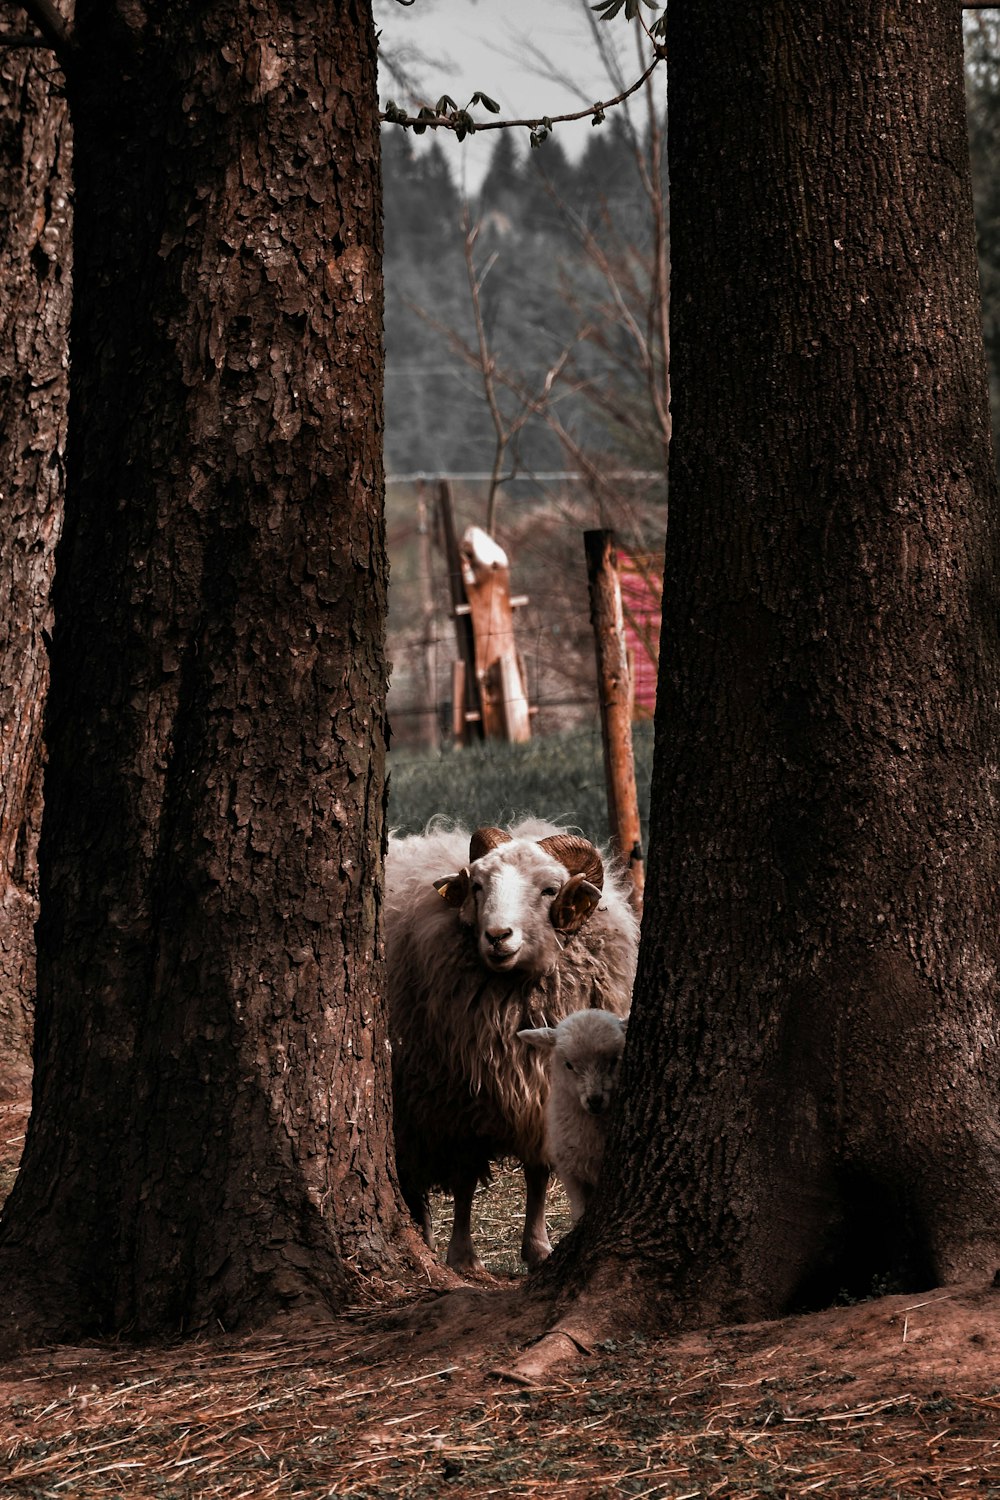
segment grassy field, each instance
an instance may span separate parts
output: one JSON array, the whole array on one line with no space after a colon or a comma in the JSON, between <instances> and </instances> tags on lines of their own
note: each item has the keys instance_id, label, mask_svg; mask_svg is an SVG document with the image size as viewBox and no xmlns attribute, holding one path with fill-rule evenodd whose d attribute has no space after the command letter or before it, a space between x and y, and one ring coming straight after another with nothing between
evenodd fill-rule
<instances>
[{"instance_id":1,"label":"grassy field","mask_svg":"<svg viewBox=\"0 0 1000 1500\"><path fill-rule=\"evenodd\" d=\"M600 728L596 721L592 729L536 739L522 746L491 742L469 749L445 751L437 756L403 749L390 753L389 826L399 833L418 833L435 815L443 815L468 827L502 824L524 814L537 815L579 829L595 842L606 843L609 836ZM646 839L653 735L651 723L634 725L636 777L644 843Z\"/></svg>"}]
</instances>

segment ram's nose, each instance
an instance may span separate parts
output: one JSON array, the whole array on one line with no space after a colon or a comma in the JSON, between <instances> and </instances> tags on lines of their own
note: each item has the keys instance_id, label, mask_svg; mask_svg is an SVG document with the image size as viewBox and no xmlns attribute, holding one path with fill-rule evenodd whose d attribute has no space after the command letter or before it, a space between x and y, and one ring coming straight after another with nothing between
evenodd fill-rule
<instances>
[{"instance_id":1,"label":"ram's nose","mask_svg":"<svg viewBox=\"0 0 1000 1500\"><path fill-rule=\"evenodd\" d=\"M606 1096L602 1093L588 1095L586 1101L586 1106L590 1114L599 1115L604 1113L606 1106Z\"/></svg>"},{"instance_id":2,"label":"ram's nose","mask_svg":"<svg viewBox=\"0 0 1000 1500\"><path fill-rule=\"evenodd\" d=\"M490 967L497 970L506 970L515 966L522 941L520 933L509 927L504 928L489 928L484 931L481 948L485 963Z\"/></svg>"}]
</instances>

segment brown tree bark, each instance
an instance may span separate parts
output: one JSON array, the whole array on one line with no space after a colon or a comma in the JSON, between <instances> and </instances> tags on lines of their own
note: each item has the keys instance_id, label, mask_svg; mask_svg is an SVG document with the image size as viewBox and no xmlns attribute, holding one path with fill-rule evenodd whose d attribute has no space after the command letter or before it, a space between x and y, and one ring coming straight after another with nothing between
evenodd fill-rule
<instances>
[{"instance_id":1,"label":"brown tree bark","mask_svg":"<svg viewBox=\"0 0 1000 1500\"><path fill-rule=\"evenodd\" d=\"M140 1335L265 1318L286 1305L339 1305L366 1281L398 1273L414 1243L392 1179L380 902L384 810L386 570L382 513L381 229L374 37L368 0L346 0L335 12L313 3L80 0L71 98L76 142L76 281L66 527L58 558L41 871L35 1102L21 1173L1 1225L0 1276L14 1291L12 1329L52 1337L123 1328Z\"/></svg>"},{"instance_id":2,"label":"brown tree bark","mask_svg":"<svg viewBox=\"0 0 1000 1500\"><path fill-rule=\"evenodd\" d=\"M991 1274L1000 1261L1000 1078L998 798L998 515L977 290L958 7L912 0L785 0L767 9L685 0L670 7L670 97L674 433L651 840L641 952L618 1117L609 1146L604 1199L555 1268L576 1301L561 1327L582 1338L614 1317L680 1325L768 1316L882 1284L902 1289Z\"/></svg>"},{"instance_id":3,"label":"brown tree bark","mask_svg":"<svg viewBox=\"0 0 1000 1500\"><path fill-rule=\"evenodd\" d=\"M44 634L51 629L50 590L54 552L62 516L68 363L67 348L71 279L69 183L70 133L62 80L48 51L0 50L0 1011L0 1095L28 1087L35 971L33 926L37 909L37 848L42 796L42 718L49 673ZM23 12L2 6L0 16L5 32L24 31Z\"/></svg>"}]
</instances>

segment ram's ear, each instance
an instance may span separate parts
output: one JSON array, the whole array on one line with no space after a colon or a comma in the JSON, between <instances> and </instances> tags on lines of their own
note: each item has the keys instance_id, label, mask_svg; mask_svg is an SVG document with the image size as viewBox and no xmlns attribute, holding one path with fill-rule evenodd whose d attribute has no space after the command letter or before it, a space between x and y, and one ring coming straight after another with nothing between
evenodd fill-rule
<instances>
[{"instance_id":1,"label":"ram's ear","mask_svg":"<svg viewBox=\"0 0 1000 1500\"><path fill-rule=\"evenodd\" d=\"M558 930L568 933L577 932L589 918L598 905L601 898L601 891L582 875L573 875L561 888L550 909L550 916L553 926Z\"/></svg>"},{"instance_id":2,"label":"ram's ear","mask_svg":"<svg viewBox=\"0 0 1000 1500\"><path fill-rule=\"evenodd\" d=\"M467 867L457 872L438 879L433 882L434 887L449 906L456 908L462 907L469 892L469 873Z\"/></svg>"},{"instance_id":3,"label":"ram's ear","mask_svg":"<svg viewBox=\"0 0 1000 1500\"><path fill-rule=\"evenodd\" d=\"M551 1027L542 1027L535 1029L525 1029L517 1032L518 1038L530 1046L542 1052L548 1052L554 1047L556 1039L556 1029Z\"/></svg>"}]
</instances>

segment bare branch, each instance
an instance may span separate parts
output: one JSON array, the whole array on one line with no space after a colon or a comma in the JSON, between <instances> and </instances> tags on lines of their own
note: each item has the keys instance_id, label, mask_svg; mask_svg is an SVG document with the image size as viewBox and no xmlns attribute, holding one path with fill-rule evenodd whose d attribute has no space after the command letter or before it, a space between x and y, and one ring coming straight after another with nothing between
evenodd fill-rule
<instances>
[{"instance_id":1,"label":"bare branch","mask_svg":"<svg viewBox=\"0 0 1000 1500\"><path fill-rule=\"evenodd\" d=\"M75 54L75 41L70 27L51 0L19 0L20 5L29 18L37 27L43 40L32 45L46 45L54 51L65 72Z\"/></svg>"},{"instance_id":2,"label":"bare branch","mask_svg":"<svg viewBox=\"0 0 1000 1500\"><path fill-rule=\"evenodd\" d=\"M427 129L450 129L460 138L486 130L525 127L535 131L550 130L553 125L588 118L598 121L603 118L606 111L622 103L644 86L649 76L666 56L666 47L656 44L654 50L654 56L642 75L626 89L613 98L595 103L579 110L550 116L501 120L473 120L466 109L457 109L441 114L427 108L421 109L415 118L390 102L380 116L381 120L421 132Z\"/></svg>"},{"instance_id":3,"label":"bare branch","mask_svg":"<svg viewBox=\"0 0 1000 1500\"><path fill-rule=\"evenodd\" d=\"M497 493L505 450L512 434L506 427L496 395L494 380L495 361L490 351L481 307L480 292L484 280L496 258L495 254L488 262L481 275L477 275L473 255L474 245L479 233L479 225L472 226L468 203L463 203L463 250L479 350L479 365L485 396L495 433L495 448L487 501L486 530L492 536L494 531Z\"/></svg>"}]
</instances>

